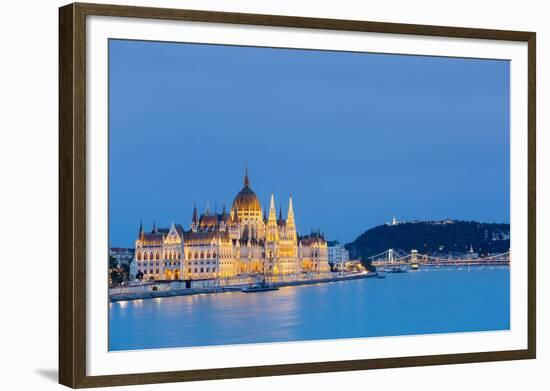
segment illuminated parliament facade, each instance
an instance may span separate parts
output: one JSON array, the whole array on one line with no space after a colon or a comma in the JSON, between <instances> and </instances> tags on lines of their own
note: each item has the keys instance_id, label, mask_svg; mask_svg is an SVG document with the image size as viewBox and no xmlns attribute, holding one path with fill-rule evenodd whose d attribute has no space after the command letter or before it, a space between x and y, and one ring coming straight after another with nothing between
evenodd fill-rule
<instances>
[{"instance_id":1,"label":"illuminated parliament facade","mask_svg":"<svg viewBox=\"0 0 550 391\"><path fill-rule=\"evenodd\" d=\"M209 208L199 216L195 205L190 226L186 231L181 225L172 223L171 228L158 228L154 226L151 232L144 232L142 223L135 244L135 256L137 271L143 273L143 280L192 280L235 277L245 275L287 276L305 272L325 272L329 271L327 243L322 233L318 231L306 236L298 236L292 199L290 195L286 220L283 219L281 207L278 216L275 206L274 194L271 195L269 210L267 215L263 212L259 198L251 188L248 173L245 173L243 188L236 196L229 212L224 207L221 214L210 212Z\"/></svg>"}]
</instances>

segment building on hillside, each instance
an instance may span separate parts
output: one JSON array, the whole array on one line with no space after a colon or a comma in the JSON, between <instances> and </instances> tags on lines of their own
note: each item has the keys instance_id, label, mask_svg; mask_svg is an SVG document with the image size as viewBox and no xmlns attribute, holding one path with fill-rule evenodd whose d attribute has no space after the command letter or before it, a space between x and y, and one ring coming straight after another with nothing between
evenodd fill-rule
<instances>
[{"instance_id":1,"label":"building on hillside","mask_svg":"<svg viewBox=\"0 0 550 391\"><path fill-rule=\"evenodd\" d=\"M298 238L292 199L290 195L286 219L284 220L281 207L277 216L274 194L271 194L269 209L266 216L256 193L251 189L248 173L245 173L243 187L234 199L229 213L224 206L221 214L211 212L208 207L200 216L195 205L193 210L191 223L187 231L181 225L172 223L171 227L166 229L153 228L151 232L146 233L141 223L135 245L137 269L148 280L197 280L262 274L273 276L297 275L303 271L325 272L329 270L327 244L321 232Z\"/></svg>"}]
</instances>

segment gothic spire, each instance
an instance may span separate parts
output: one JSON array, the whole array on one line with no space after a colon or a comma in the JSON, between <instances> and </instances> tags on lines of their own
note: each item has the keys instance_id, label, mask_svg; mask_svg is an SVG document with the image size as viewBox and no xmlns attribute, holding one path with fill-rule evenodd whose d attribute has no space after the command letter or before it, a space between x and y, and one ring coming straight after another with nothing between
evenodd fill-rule
<instances>
[{"instance_id":1,"label":"gothic spire","mask_svg":"<svg viewBox=\"0 0 550 391\"><path fill-rule=\"evenodd\" d=\"M196 225L197 223L198 225L198 213L197 208L195 203L194 207L192 221L192 223Z\"/></svg>"},{"instance_id":2,"label":"gothic spire","mask_svg":"<svg viewBox=\"0 0 550 391\"><path fill-rule=\"evenodd\" d=\"M141 239L144 233L143 228L143 224L141 219L140 221L140 225L138 234L138 238Z\"/></svg>"},{"instance_id":3,"label":"gothic spire","mask_svg":"<svg viewBox=\"0 0 550 391\"><path fill-rule=\"evenodd\" d=\"M289 204L287 218L287 225L294 226L295 222L294 219L294 215L292 198L292 194L290 194L289 200Z\"/></svg>"},{"instance_id":4,"label":"gothic spire","mask_svg":"<svg viewBox=\"0 0 550 391\"><path fill-rule=\"evenodd\" d=\"M271 222L276 222L276 211L275 206L274 195L272 192L271 197L269 210L268 217L268 221Z\"/></svg>"},{"instance_id":5,"label":"gothic spire","mask_svg":"<svg viewBox=\"0 0 550 391\"><path fill-rule=\"evenodd\" d=\"M249 187L250 185L250 183L248 175L248 168L246 167L245 169L244 184L245 187Z\"/></svg>"}]
</instances>

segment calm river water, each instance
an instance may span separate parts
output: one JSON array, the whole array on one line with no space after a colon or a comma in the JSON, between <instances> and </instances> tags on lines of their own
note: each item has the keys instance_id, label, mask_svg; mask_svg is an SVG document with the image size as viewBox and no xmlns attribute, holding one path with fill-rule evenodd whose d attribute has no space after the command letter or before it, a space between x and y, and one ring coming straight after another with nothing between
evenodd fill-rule
<instances>
[{"instance_id":1,"label":"calm river water","mask_svg":"<svg viewBox=\"0 0 550 391\"><path fill-rule=\"evenodd\" d=\"M493 267L486 269L427 268L400 274L387 274L385 279L370 278L360 280L282 288L278 291L251 293L233 292L110 303L109 350L215 345L360 337L510 329L509 267Z\"/></svg>"}]
</instances>

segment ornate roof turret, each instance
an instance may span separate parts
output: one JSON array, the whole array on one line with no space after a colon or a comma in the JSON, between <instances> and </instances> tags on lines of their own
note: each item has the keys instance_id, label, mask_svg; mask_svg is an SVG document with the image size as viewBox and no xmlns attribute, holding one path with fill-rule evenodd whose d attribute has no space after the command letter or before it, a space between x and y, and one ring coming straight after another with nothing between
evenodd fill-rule
<instances>
[{"instance_id":1,"label":"ornate roof turret","mask_svg":"<svg viewBox=\"0 0 550 391\"><path fill-rule=\"evenodd\" d=\"M292 194L290 194L289 200L289 204L287 216L287 221L286 219L287 225L288 225L293 227L295 224L294 218L294 214L292 198Z\"/></svg>"},{"instance_id":2,"label":"ornate roof turret","mask_svg":"<svg viewBox=\"0 0 550 391\"><path fill-rule=\"evenodd\" d=\"M277 220L276 211L275 207L274 194L272 193L271 195L269 211L268 218L267 220L272 223L275 223Z\"/></svg>"},{"instance_id":3,"label":"ornate roof turret","mask_svg":"<svg viewBox=\"0 0 550 391\"><path fill-rule=\"evenodd\" d=\"M228 216L226 212L226 208L225 203L222 208L221 221L226 222L228 220Z\"/></svg>"},{"instance_id":4,"label":"ornate roof turret","mask_svg":"<svg viewBox=\"0 0 550 391\"><path fill-rule=\"evenodd\" d=\"M277 222L279 226L281 226L285 225L286 222L285 221L282 216L282 206L280 206L279 213L279 217Z\"/></svg>"},{"instance_id":5,"label":"ornate roof turret","mask_svg":"<svg viewBox=\"0 0 550 391\"><path fill-rule=\"evenodd\" d=\"M243 181L244 185L240 192L236 196L233 202L232 207L233 211L237 208L242 211L246 211L261 212L261 207L260 202L256 194L250 187L250 181L248 175L248 170L246 169L245 175Z\"/></svg>"}]
</instances>

